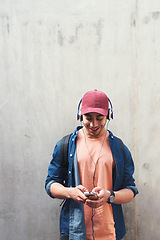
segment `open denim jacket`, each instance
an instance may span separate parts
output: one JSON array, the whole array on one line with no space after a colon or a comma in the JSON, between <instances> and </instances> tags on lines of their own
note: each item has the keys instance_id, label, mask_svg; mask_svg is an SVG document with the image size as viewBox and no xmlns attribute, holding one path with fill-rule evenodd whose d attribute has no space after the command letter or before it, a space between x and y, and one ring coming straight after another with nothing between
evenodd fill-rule
<instances>
[{"instance_id":1,"label":"open denim jacket","mask_svg":"<svg viewBox=\"0 0 160 240\"><path fill-rule=\"evenodd\" d=\"M133 176L134 170L134 165L131 154L127 147L124 144L124 154L120 144L116 137L109 131L109 141L111 149L115 163L115 167L113 171L113 191L117 191L124 188L127 188L133 191L135 197L138 191L135 185ZM86 236L84 214L84 210L83 205L77 202L72 199L66 199L61 210L60 219L60 234L65 234L69 236L69 240L86 240ZM52 183L56 182L60 183L64 185L66 180L64 177L65 175L62 168L60 160L60 147L61 139L56 145L53 153L53 157L48 169L48 175L46 179L45 185L46 191L49 196L53 198L50 192L50 187ZM73 187L81 184L80 181L78 167L76 151L76 142L78 131L81 127L78 127L73 133L70 138L69 142L68 157L69 164L68 169L68 187ZM116 239L119 240L123 238L126 232L125 227L124 219L121 205L112 203L112 206L116 232Z\"/></svg>"}]
</instances>

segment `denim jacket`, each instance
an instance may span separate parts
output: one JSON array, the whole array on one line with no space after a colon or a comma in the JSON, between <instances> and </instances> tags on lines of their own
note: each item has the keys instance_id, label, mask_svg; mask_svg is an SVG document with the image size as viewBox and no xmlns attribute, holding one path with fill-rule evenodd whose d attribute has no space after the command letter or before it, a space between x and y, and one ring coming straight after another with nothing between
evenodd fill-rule
<instances>
[{"instance_id":1,"label":"denim jacket","mask_svg":"<svg viewBox=\"0 0 160 240\"><path fill-rule=\"evenodd\" d=\"M138 192L138 191L135 185L133 176L134 170L134 165L131 154L127 147L124 144L124 153L119 142L115 136L109 131L109 140L110 146L113 156L115 163L115 167L113 171L113 191L117 191L126 188L132 190L135 196ZM60 215L60 234L65 234L69 236L69 240L86 240L86 236L84 214L84 210L83 205L77 202L72 199L66 199L62 207ZM50 163L48 170L48 175L46 179L45 185L46 191L49 196L53 198L50 192L50 187L52 183L56 182L60 183L64 185L66 180L64 177L65 176L60 160L60 147L61 139L56 145L53 153L53 157ZM81 127L78 127L71 136L69 141L68 158L69 165L68 166L68 187L74 187L80 184L80 181L78 167L76 149L76 142L78 131ZM114 220L115 221L116 239L118 240L122 239L126 233L124 219L121 204L112 204Z\"/></svg>"}]
</instances>

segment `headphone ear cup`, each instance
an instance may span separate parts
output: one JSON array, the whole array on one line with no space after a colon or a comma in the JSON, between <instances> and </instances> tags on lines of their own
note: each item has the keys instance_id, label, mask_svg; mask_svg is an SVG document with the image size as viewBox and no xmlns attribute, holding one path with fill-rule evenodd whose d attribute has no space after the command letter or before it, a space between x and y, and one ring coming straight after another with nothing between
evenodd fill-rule
<instances>
[{"instance_id":1,"label":"headphone ear cup","mask_svg":"<svg viewBox=\"0 0 160 240\"><path fill-rule=\"evenodd\" d=\"M110 114L111 116L111 111L109 107L108 112L107 118L110 122L110 116L111 118Z\"/></svg>"},{"instance_id":2,"label":"headphone ear cup","mask_svg":"<svg viewBox=\"0 0 160 240\"><path fill-rule=\"evenodd\" d=\"M111 117L113 120L113 110L111 113Z\"/></svg>"},{"instance_id":3,"label":"headphone ear cup","mask_svg":"<svg viewBox=\"0 0 160 240\"><path fill-rule=\"evenodd\" d=\"M110 105L110 109L109 107L108 112L107 118L109 121L112 117L113 120L113 109L112 104L109 98L108 99Z\"/></svg>"}]
</instances>

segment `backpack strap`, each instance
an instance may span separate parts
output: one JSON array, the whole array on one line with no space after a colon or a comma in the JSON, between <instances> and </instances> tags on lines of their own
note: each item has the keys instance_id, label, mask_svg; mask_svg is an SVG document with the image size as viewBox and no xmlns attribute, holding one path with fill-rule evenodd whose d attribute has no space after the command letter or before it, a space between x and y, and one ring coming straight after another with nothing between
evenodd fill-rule
<instances>
[{"instance_id":1,"label":"backpack strap","mask_svg":"<svg viewBox=\"0 0 160 240\"><path fill-rule=\"evenodd\" d=\"M60 160L63 173L64 179L65 179L63 183L64 183L65 186L69 185L68 184L68 149L69 141L71 134L67 134L69 135L64 136L61 141L60 150Z\"/></svg>"},{"instance_id":2,"label":"backpack strap","mask_svg":"<svg viewBox=\"0 0 160 240\"><path fill-rule=\"evenodd\" d=\"M60 150L60 158L62 166L67 167L68 167L68 147L69 141L71 134L67 134L69 135L64 136L61 141Z\"/></svg>"},{"instance_id":3,"label":"backpack strap","mask_svg":"<svg viewBox=\"0 0 160 240\"><path fill-rule=\"evenodd\" d=\"M119 142L123 153L124 160L125 162L125 151L123 141L119 138L115 136L115 137L118 141ZM116 168L114 167L112 176L113 184L115 182L116 176Z\"/></svg>"},{"instance_id":4,"label":"backpack strap","mask_svg":"<svg viewBox=\"0 0 160 240\"><path fill-rule=\"evenodd\" d=\"M119 142L121 146L124 158L125 161L125 153L124 144L122 140L120 138L116 137L116 138Z\"/></svg>"}]
</instances>

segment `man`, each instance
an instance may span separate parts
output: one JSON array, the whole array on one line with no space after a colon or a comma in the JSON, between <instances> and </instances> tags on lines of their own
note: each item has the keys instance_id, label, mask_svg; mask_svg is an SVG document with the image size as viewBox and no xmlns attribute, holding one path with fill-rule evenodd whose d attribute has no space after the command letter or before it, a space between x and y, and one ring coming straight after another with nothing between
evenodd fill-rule
<instances>
[{"instance_id":1,"label":"man","mask_svg":"<svg viewBox=\"0 0 160 240\"><path fill-rule=\"evenodd\" d=\"M106 122L109 121L113 113L112 105L106 94L100 91L95 90L88 92L83 96L81 106L81 115L78 107L78 115L83 122L83 126L77 128L70 137L68 151L68 186L65 185L66 180L65 171L61 164L60 157L60 148L61 140L57 143L53 154L53 158L49 166L46 182L46 191L52 198L65 199L61 212L60 219L60 240L70 239L75 240L119 240L123 238L125 234L125 227L121 204L132 201L138 191L135 185L133 176L134 170L134 165L131 154L127 147L120 142L112 133L105 128ZM111 109L109 107L110 103Z\"/></svg>"}]
</instances>

